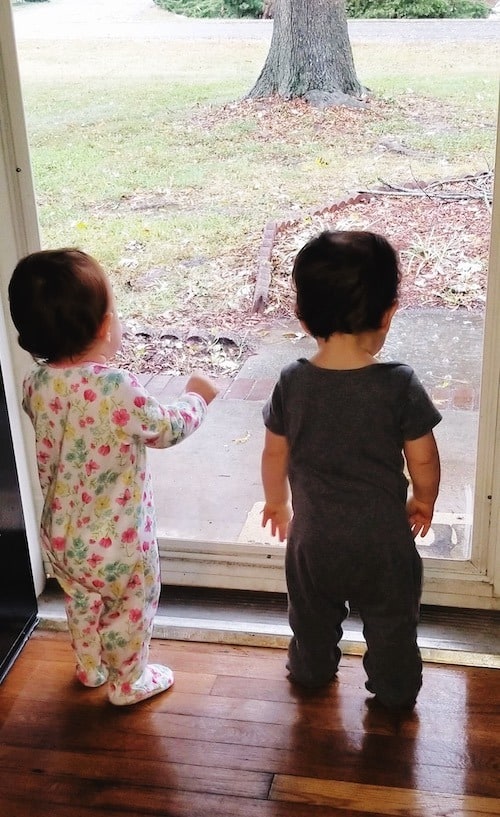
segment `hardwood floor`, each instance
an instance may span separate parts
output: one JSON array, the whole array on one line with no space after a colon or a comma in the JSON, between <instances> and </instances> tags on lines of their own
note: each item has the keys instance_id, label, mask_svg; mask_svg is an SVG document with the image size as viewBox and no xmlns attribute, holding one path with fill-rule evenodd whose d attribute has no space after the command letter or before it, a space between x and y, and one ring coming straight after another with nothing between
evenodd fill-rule
<instances>
[{"instance_id":1,"label":"hardwood floor","mask_svg":"<svg viewBox=\"0 0 500 817\"><path fill-rule=\"evenodd\" d=\"M314 694L297 691L285 678L285 652L274 649L153 640L151 658L171 665L177 681L169 692L132 707L116 708L107 703L104 689L86 690L73 681L73 659L67 633L35 632L0 688L0 815L4 817L226 817L312 817L408 815L412 817L446 817L500 815L500 674L499 670L425 664L424 685L415 712L403 719L366 706L365 677L359 656L343 657L338 681L326 691Z\"/></svg>"}]
</instances>

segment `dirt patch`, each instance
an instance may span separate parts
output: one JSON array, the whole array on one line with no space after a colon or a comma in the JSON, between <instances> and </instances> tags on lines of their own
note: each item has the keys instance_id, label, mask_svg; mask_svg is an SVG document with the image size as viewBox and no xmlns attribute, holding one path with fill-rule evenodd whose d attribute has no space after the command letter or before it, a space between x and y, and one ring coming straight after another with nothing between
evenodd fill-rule
<instances>
[{"instance_id":1,"label":"dirt patch","mask_svg":"<svg viewBox=\"0 0 500 817\"><path fill-rule=\"evenodd\" d=\"M274 148L282 143L288 145L303 145L305 133L310 142L328 144L331 139L347 141L362 138L366 132L366 121L381 122L394 107L394 103L389 103L381 98L369 98L364 109L355 109L339 106L324 108L315 108L302 99L284 100L277 98L265 98L261 99L245 99L210 108L205 108L193 114L192 124L206 131L223 127L226 123L239 124L243 127L252 127L252 134L255 141L269 143Z\"/></svg>"}]
</instances>

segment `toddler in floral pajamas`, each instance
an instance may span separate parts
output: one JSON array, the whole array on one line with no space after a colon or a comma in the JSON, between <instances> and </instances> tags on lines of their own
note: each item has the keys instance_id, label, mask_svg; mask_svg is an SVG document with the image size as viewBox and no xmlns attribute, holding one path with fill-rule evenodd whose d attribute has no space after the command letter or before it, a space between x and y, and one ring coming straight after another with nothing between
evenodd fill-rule
<instances>
[{"instance_id":1,"label":"toddler in floral pajamas","mask_svg":"<svg viewBox=\"0 0 500 817\"><path fill-rule=\"evenodd\" d=\"M161 587L151 476L146 457L146 447L165 448L180 442L199 427L217 390L207 377L192 375L181 398L168 405L162 405L145 390L134 375L107 362L120 348L121 330L110 285L99 263L76 248L36 252L19 261L9 284L10 311L19 335L19 344L35 358L36 365L23 382L23 406L35 428L38 473L44 501L41 523L42 546L55 576L65 593L66 613L76 659L76 676L85 686L96 687L108 682L108 698L115 705L133 704L168 689L173 684L173 672L166 666L148 663L149 646Z\"/></svg>"}]
</instances>

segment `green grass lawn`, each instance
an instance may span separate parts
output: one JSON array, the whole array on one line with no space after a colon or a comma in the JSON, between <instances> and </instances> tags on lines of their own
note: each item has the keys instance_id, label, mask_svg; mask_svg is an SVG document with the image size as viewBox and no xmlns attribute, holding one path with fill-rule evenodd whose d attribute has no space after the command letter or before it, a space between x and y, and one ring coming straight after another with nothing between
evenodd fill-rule
<instances>
[{"instance_id":1,"label":"green grass lawn","mask_svg":"<svg viewBox=\"0 0 500 817\"><path fill-rule=\"evenodd\" d=\"M260 237L266 222L376 184L382 179L398 185L416 179L434 180L485 170L493 167L500 45L495 43L426 46L360 45L353 49L358 76L373 96L365 111L315 110L301 104L241 102L255 80L268 52L265 44L227 41L126 43L111 40L104 43L21 43L19 55L43 246L78 245L100 259L111 272L122 316L173 315L189 300L192 309L208 310L221 297L233 308L247 314ZM164 270L158 284L141 287L145 274L158 267ZM399 153L387 148L387 140L403 146Z\"/></svg>"}]
</instances>

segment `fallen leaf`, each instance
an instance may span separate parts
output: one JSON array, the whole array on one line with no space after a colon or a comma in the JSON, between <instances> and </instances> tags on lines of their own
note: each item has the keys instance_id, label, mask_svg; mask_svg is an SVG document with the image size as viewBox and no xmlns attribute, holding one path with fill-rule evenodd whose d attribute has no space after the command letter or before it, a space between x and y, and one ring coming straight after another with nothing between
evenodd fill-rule
<instances>
[{"instance_id":1,"label":"fallen leaf","mask_svg":"<svg viewBox=\"0 0 500 817\"><path fill-rule=\"evenodd\" d=\"M233 439L232 441L237 444L247 443L251 435L249 431L247 431L245 435L242 437Z\"/></svg>"}]
</instances>

